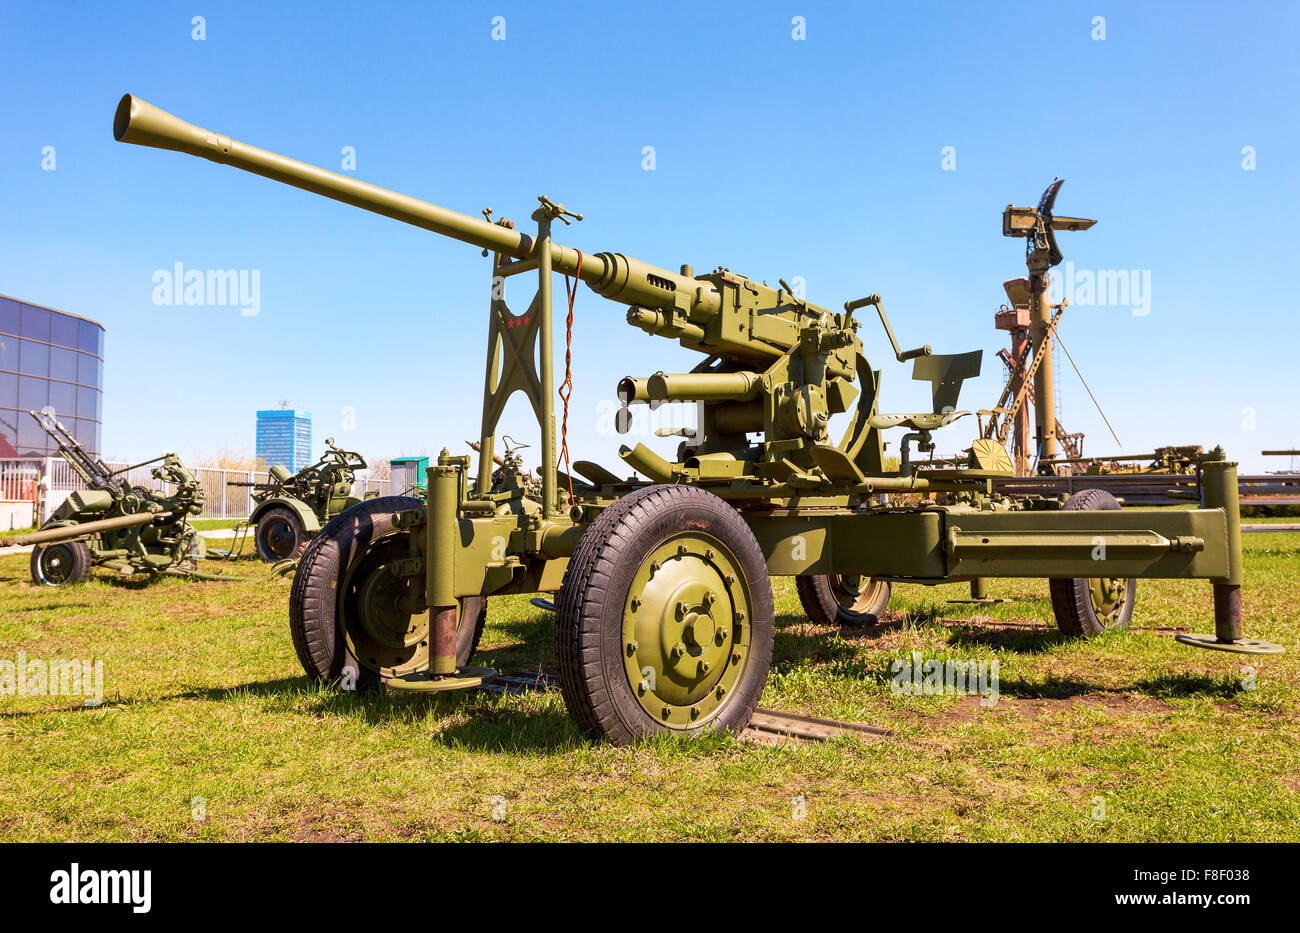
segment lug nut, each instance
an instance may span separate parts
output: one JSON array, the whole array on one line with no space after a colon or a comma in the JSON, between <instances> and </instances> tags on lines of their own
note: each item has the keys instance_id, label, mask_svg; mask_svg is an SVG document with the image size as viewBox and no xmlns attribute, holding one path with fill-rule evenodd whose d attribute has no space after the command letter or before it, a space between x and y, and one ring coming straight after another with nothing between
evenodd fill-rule
<instances>
[{"instance_id":1,"label":"lug nut","mask_svg":"<svg viewBox=\"0 0 1300 933\"><path fill-rule=\"evenodd\" d=\"M701 660L698 665L698 670L701 675L707 674L711 668L710 662L706 660Z\"/></svg>"},{"instance_id":2,"label":"lug nut","mask_svg":"<svg viewBox=\"0 0 1300 933\"><path fill-rule=\"evenodd\" d=\"M683 643L679 642L671 649L671 655L674 660L678 660L686 653L686 649Z\"/></svg>"},{"instance_id":3,"label":"lug nut","mask_svg":"<svg viewBox=\"0 0 1300 933\"><path fill-rule=\"evenodd\" d=\"M629 656L635 655L637 651L638 647L638 642L632 641L626 644L626 649Z\"/></svg>"}]
</instances>

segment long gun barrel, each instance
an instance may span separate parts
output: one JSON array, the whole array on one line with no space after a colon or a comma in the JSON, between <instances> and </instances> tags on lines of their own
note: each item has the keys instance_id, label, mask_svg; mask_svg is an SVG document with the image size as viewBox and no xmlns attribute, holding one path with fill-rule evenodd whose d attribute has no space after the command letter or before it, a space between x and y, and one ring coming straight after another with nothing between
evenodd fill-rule
<instances>
[{"instance_id":1,"label":"long gun barrel","mask_svg":"<svg viewBox=\"0 0 1300 933\"><path fill-rule=\"evenodd\" d=\"M99 488L121 484L115 477L112 471L100 460L91 456L54 415L43 411L28 410L28 414L56 441L61 456L78 475L86 485Z\"/></svg>"},{"instance_id":2,"label":"long gun barrel","mask_svg":"<svg viewBox=\"0 0 1300 933\"><path fill-rule=\"evenodd\" d=\"M6 547L30 545L69 540L102 532L150 523L156 520L165 520L171 517L172 512L145 512L94 521L56 527L27 534L0 539L0 548Z\"/></svg>"},{"instance_id":3,"label":"long gun barrel","mask_svg":"<svg viewBox=\"0 0 1300 933\"><path fill-rule=\"evenodd\" d=\"M520 260L532 258L537 239L505 225L488 222L230 139L186 122L128 93L119 101L114 120L114 138L120 142L182 152L241 169ZM687 310L707 318L721 309L721 298L712 284L665 270L615 253L584 254L551 241L553 271L580 278L600 295L623 304Z\"/></svg>"}]
</instances>

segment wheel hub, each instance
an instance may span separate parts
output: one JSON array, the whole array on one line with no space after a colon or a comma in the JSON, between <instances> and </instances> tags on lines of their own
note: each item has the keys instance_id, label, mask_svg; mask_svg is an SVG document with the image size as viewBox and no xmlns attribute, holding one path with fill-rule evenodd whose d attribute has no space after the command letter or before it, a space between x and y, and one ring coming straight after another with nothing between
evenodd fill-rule
<instances>
[{"instance_id":1,"label":"wheel hub","mask_svg":"<svg viewBox=\"0 0 1300 933\"><path fill-rule=\"evenodd\" d=\"M830 579L831 589L840 605L847 610L857 613L865 613L874 603L883 583L870 577L865 579L859 575L851 575L831 574Z\"/></svg>"},{"instance_id":2,"label":"wheel hub","mask_svg":"<svg viewBox=\"0 0 1300 933\"><path fill-rule=\"evenodd\" d=\"M365 579L362 584L359 603L362 627L377 642L390 648L407 648L423 639L428 633L428 613L414 615L400 607L399 601L406 591L403 583L391 573L390 565L383 565Z\"/></svg>"},{"instance_id":3,"label":"wheel hub","mask_svg":"<svg viewBox=\"0 0 1300 933\"><path fill-rule=\"evenodd\" d=\"M65 545L56 544L43 548L40 557L40 563L43 576L48 582L56 585L65 582L70 576L72 572L72 559Z\"/></svg>"},{"instance_id":4,"label":"wheel hub","mask_svg":"<svg viewBox=\"0 0 1300 933\"><path fill-rule=\"evenodd\" d=\"M1090 578L1089 586L1092 603L1097 616L1104 621L1118 617L1122 610L1127 594L1127 578Z\"/></svg>"},{"instance_id":5,"label":"wheel hub","mask_svg":"<svg viewBox=\"0 0 1300 933\"><path fill-rule=\"evenodd\" d=\"M658 722L672 729L692 728L711 718L727 700L748 661L750 607L735 559L719 543L703 536L687 535L675 537L654 550L638 569L625 604L623 631L625 670L640 706Z\"/></svg>"},{"instance_id":6,"label":"wheel hub","mask_svg":"<svg viewBox=\"0 0 1300 933\"><path fill-rule=\"evenodd\" d=\"M402 607L400 601L405 592L403 579L392 573L392 561L406 556L405 543L382 541L353 563L342 585L340 601L340 622L348 649L361 666L387 679L427 668L429 648L427 611L413 614Z\"/></svg>"},{"instance_id":7,"label":"wheel hub","mask_svg":"<svg viewBox=\"0 0 1300 933\"><path fill-rule=\"evenodd\" d=\"M277 519L268 524L265 534L265 540L269 551L275 555L281 557L286 556L293 546L296 537L287 520Z\"/></svg>"}]
</instances>

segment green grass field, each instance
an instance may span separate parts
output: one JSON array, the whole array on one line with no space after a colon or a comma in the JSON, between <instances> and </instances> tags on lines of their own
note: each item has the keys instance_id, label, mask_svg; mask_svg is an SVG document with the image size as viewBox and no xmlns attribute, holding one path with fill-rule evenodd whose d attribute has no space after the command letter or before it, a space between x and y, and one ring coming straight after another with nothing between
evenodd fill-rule
<instances>
[{"instance_id":1,"label":"green grass field","mask_svg":"<svg viewBox=\"0 0 1300 933\"><path fill-rule=\"evenodd\" d=\"M1284 657L1248 658L1179 646L1176 631L1212 631L1208 583L1141 581L1132 631L1085 642L1064 639L1052 624L1044 581L992 581L991 592L1018 600L987 608L950 604L966 587L899 586L883 623L862 631L815 628L802 615L790 580L778 581L776 657L763 705L889 727L889 738L767 748L725 737L618 748L588 742L571 725L558 692L521 696L462 693L434 699L338 693L308 685L294 657L287 627L288 583L251 560L224 569L259 577L249 583L127 582L98 571L88 585L56 591L29 586L26 554L0 558L0 659L103 659L105 705L86 709L78 696L0 696L0 841L231 840L1300 840L1300 534L1247 534L1246 634L1286 645ZM916 650L930 657L999 661L1001 700L989 709L973 698L897 696L890 691L888 664ZM492 599L482 661L506 671L553 669L550 616L521 597Z\"/></svg>"}]
</instances>

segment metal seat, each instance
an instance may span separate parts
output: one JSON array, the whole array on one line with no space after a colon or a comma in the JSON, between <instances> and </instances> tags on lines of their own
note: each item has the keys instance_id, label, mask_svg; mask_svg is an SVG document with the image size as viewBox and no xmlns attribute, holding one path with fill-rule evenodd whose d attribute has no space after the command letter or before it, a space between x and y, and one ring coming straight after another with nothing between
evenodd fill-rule
<instances>
[{"instance_id":1,"label":"metal seat","mask_svg":"<svg viewBox=\"0 0 1300 933\"><path fill-rule=\"evenodd\" d=\"M948 412L905 414L876 414L871 416L868 423L873 427L883 429L903 427L919 431L931 431L947 425L972 412L966 411L946 411Z\"/></svg>"},{"instance_id":2,"label":"metal seat","mask_svg":"<svg viewBox=\"0 0 1300 933\"><path fill-rule=\"evenodd\" d=\"M914 359L912 377L914 381L931 381L934 411L930 413L908 414L875 414L868 419L871 426L882 429L903 427L918 431L927 432L943 427L971 413L967 411L956 411L955 407L963 381L979 375L982 362L982 349L959 354L919 356Z\"/></svg>"}]
</instances>

